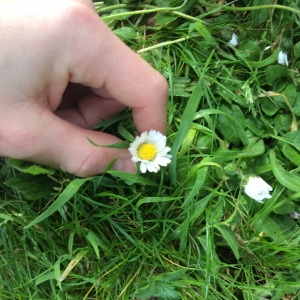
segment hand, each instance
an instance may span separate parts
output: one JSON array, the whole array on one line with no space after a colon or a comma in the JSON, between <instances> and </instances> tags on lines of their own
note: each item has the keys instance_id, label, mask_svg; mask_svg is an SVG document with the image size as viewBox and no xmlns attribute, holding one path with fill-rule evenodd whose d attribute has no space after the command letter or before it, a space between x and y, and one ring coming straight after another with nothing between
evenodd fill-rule
<instances>
[{"instance_id":1,"label":"hand","mask_svg":"<svg viewBox=\"0 0 300 300\"><path fill-rule=\"evenodd\" d=\"M127 106L132 107L133 120L138 132L154 129L164 133L166 129L166 101L168 88L165 79L118 39L101 20L94 9L92 2L88 0L1 0L0 6L0 155L26 160L54 167L61 167L64 171L80 176L89 176L103 172L110 162L117 159L114 169L135 173L135 165L130 159L129 150L95 147L87 141L87 136L95 143L101 145L113 144L120 141L117 137L104 133L94 131L90 129L102 119L106 119L120 112Z\"/></svg>"}]
</instances>

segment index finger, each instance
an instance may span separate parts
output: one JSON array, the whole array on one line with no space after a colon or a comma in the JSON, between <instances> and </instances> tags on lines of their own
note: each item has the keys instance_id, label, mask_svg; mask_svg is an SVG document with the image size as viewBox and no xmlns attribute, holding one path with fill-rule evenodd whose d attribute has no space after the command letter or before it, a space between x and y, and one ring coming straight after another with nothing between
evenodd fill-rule
<instances>
[{"instance_id":1,"label":"index finger","mask_svg":"<svg viewBox=\"0 0 300 300\"><path fill-rule=\"evenodd\" d=\"M73 38L68 40L72 48L70 52L71 59L70 64L71 72L70 81L87 85L93 88L93 92L100 95L104 88L109 95L116 100L127 106L132 107L133 119L138 132L142 132L153 129L166 133L167 103L168 86L166 81L162 75L154 69L120 40L111 31L99 17L96 12L87 7L77 12L76 23L72 25L74 31L78 30L82 34L73 36Z\"/></svg>"}]
</instances>

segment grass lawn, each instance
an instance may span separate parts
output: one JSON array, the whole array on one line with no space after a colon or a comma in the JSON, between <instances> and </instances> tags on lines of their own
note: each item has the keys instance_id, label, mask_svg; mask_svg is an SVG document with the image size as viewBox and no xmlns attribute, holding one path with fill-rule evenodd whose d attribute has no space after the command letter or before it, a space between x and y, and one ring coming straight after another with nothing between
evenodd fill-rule
<instances>
[{"instance_id":1,"label":"grass lawn","mask_svg":"<svg viewBox=\"0 0 300 300\"><path fill-rule=\"evenodd\" d=\"M300 135L298 130L300 115L300 0L239 0L235 1L189 0L184 5L178 0L130 1L108 0L94 3L99 15L123 41L163 75L169 81L168 122L167 142L173 156L171 164L158 172L133 175L108 170L103 174L89 178L77 178L64 172L11 159L0 159L0 299L53 299L57 300L118 299L250 299L300 299L300 229L299 225L300 201ZM124 140L132 142L135 131L130 108L119 115L99 124L95 129L115 134ZM271 197L258 202L244 192L244 187L249 182L249 176L260 177L272 188ZM257 184L250 188L256 192Z\"/></svg>"}]
</instances>

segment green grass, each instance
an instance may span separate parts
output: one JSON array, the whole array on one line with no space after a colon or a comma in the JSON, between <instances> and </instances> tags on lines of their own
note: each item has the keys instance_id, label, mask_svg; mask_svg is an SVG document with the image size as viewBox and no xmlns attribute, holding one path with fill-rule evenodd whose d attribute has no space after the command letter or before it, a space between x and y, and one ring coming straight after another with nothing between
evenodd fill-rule
<instances>
[{"instance_id":1,"label":"green grass","mask_svg":"<svg viewBox=\"0 0 300 300\"><path fill-rule=\"evenodd\" d=\"M289 212L300 211L300 137L298 129L300 113L300 78L298 72L300 65L300 0L271 1L267 0L236 1L235 6L216 7L217 1L189 1L182 8L180 1L156 0L143 3L110 1L94 4L101 16L120 38L165 76L170 86L168 109L168 144L172 149L173 159L171 165L157 174L133 175L112 171L87 179L80 179L68 174L13 160L0 160L0 299L248 299L300 299L300 221L291 219ZM273 187L272 199L264 200L264 204L257 203L243 193L241 177L252 174L260 176ZM118 116L99 124L97 128L117 135L126 141L135 131L131 118L130 109ZM276 63L279 50L285 50L289 59L289 68ZM227 45L233 31L239 36L239 45L235 48Z\"/></svg>"}]
</instances>

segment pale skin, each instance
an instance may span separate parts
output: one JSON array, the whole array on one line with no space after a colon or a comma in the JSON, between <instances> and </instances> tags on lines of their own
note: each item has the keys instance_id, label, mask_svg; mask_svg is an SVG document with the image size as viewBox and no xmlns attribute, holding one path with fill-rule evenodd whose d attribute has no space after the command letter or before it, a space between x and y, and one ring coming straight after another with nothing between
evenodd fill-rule
<instances>
[{"instance_id":1,"label":"pale skin","mask_svg":"<svg viewBox=\"0 0 300 300\"><path fill-rule=\"evenodd\" d=\"M132 107L132 116L136 128L139 133L153 129L166 133L166 103L168 87L163 77L115 36L98 16L90 0L0 0L0 156L17 158L57 168L82 177L99 174L105 170L110 162L116 160L114 169L132 173L137 170L128 150L96 147L87 141L87 136L98 145L108 145L121 141L116 136L90 130L95 124L119 113L127 107Z\"/></svg>"}]
</instances>

